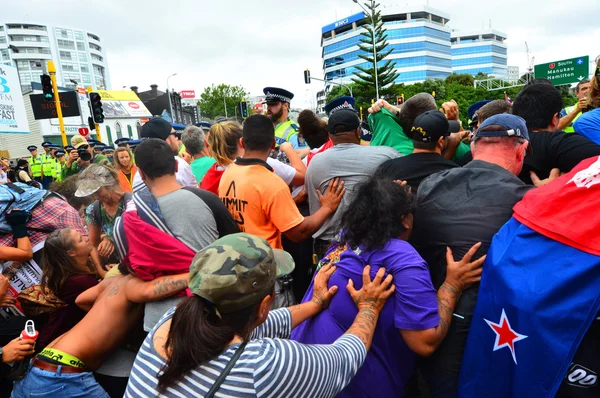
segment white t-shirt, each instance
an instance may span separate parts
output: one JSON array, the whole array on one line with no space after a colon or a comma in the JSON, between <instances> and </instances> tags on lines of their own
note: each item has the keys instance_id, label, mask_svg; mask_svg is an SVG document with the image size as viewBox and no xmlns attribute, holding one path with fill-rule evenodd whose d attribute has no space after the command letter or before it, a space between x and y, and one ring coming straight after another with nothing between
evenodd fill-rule
<instances>
[{"instance_id":1,"label":"white t-shirt","mask_svg":"<svg viewBox=\"0 0 600 398\"><path fill-rule=\"evenodd\" d=\"M275 174L279 176L286 184L286 185L290 185L297 172L294 168L276 159L269 157L267 160L267 164L273 168Z\"/></svg>"},{"instance_id":2,"label":"white t-shirt","mask_svg":"<svg viewBox=\"0 0 600 398\"><path fill-rule=\"evenodd\" d=\"M176 178L179 184L185 187L199 187L190 165L182 158L177 155L175 158L178 163L178 169L176 173ZM132 186L134 193L138 191L145 186L145 184L142 179L140 173L136 173L134 177Z\"/></svg>"}]
</instances>

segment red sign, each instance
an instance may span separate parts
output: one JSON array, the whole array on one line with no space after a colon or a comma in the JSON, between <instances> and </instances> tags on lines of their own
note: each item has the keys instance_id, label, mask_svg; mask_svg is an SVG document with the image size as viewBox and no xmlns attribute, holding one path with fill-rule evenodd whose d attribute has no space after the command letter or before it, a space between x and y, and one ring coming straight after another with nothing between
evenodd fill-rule
<instances>
[{"instance_id":1,"label":"red sign","mask_svg":"<svg viewBox=\"0 0 600 398\"><path fill-rule=\"evenodd\" d=\"M550 69L554 69L555 68L555 64L553 63L552 62L549 66Z\"/></svg>"},{"instance_id":2,"label":"red sign","mask_svg":"<svg viewBox=\"0 0 600 398\"><path fill-rule=\"evenodd\" d=\"M84 137L87 137L89 133L89 129L85 127L81 128L79 128L78 131L79 134Z\"/></svg>"},{"instance_id":3,"label":"red sign","mask_svg":"<svg viewBox=\"0 0 600 398\"><path fill-rule=\"evenodd\" d=\"M140 105L135 102L129 102L128 105L130 108L135 109L139 109Z\"/></svg>"},{"instance_id":4,"label":"red sign","mask_svg":"<svg viewBox=\"0 0 600 398\"><path fill-rule=\"evenodd\" d=\"M140 118L140 123L143 124L144 124L150 120L147 118Z\"/></svg>"},{"instance_id":5,"label":"red sign","mask_svg":"<svg viewBox=\"0 0 600 398\"><path fill-rule=\"evenodd\" d=\"M86 94L86 92L87 92L85 88L79 87L78 86L77 90L79 94Z\"/></svg>"},{"instance_id":6,"label":"red sign","mask_svg":"<svg viewBox=\"0 0 600 398\"><path fill-rule=\"evenodd\" d=\"M193 90L184 90L180 92L181 98L186 99L194 99L195 97L195 91Z\"/></svg>"}]
</instances>

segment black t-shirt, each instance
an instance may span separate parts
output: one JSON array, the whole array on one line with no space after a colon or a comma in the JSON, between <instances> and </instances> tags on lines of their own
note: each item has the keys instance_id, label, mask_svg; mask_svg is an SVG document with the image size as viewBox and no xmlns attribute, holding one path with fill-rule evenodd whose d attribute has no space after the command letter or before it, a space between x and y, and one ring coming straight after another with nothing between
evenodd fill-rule
<instances>
[{"instance_id":1,"label":"black t-shirt","mask_svg":"<svg viewBox=\"0 0 600 398\"><path fill-rule=\"evenodd\" d=\"M598 376L600 372L600 313L592 324L585 335L576 353L561 385L556 395L556 398L594 398L600 396L600 389L598 381Z\"/></svg>"},{"instance_id":2,"label":"black t-shirt","mask_svg":"<svg viewBox=\"0 0 600 398\"><path fill-rule=\"evenodd\" d=\"M530 132L530 143L533 152L532 156L526 157L522 172L520 173L519 178L527 184L532 184L529 171L533 170L541 180L548 177L552 168L558 168L563 172L568 172L582 161L591 157L600 155L600 146L578 134L559 132L539 131L541 132Z\"/></svg>"},{"instance_id":3,"label":"black t-shirt","mask_svg":"<svg viewBox=\"0 0 600 398\"><path fill-rule=\"evenodd\" d=\"M452 161L446 159L442 156L436 153L413 153L409 155L386 161L380 165L375 174L390 177L395 180L405 180L412 189L413 194L417 192L418 187L423 180L432 174L442 171L458 167L458 165Z\"/></svg>"},{"instance_id":4,"label":"black t-shirt","mask_svg":"<svg viewBox=\"0 0 600 398\"><path fill-rule=\"evenodd\" d=\"M533 187L525 184L515 175L495 164L475 159L464 167L451 169L434 174L422 181L418 192L413 234L410 241L419 253L428 263L434 287L438 289L444 282L446 274L446 247L450 247L456 260L460 260L475 243L482 241L482 245L474 257L476 259L486 254L491 244L492 238L512 216L514 206ZM455 308L453 319L446 337L436 352L421 363L423 374L427 380L433 396L454 396L458 390L458 381L462 358L477 298L479 285L476 284L463 293Z\"/></svg>"}]
</instances>

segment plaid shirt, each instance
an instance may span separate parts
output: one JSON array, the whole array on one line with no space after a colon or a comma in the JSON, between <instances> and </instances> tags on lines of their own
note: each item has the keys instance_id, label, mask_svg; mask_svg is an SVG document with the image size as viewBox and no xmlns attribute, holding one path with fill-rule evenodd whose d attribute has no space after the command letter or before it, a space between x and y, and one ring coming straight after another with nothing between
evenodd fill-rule
<instances>
[{"instance_id":1,"label":"plaid shirt","mask_svg":"<svg viewBox=\"0 0 600 398\"><path fill-rule=\"evenodd\" d=\"M83 234L88 235L84 222L77 211L65 201L55 196L49 196L40 203L32 212L32 219L27 225L32 247L45 240L48 234L54 230L58 229L69 228L74 229ZM0 245L5 246L14 247L16 242L11 233L0 236Z\"/></svg>"}]
</instances>

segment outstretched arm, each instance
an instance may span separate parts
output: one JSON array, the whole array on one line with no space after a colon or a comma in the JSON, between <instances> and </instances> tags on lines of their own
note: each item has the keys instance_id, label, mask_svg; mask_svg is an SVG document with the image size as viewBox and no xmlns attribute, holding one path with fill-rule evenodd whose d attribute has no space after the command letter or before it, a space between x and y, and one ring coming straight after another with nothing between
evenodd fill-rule
<instances>
[{"instance_id":1,"label":"outstretched arm","mask_svg":"<svg viewBox=\"0 0 600 398\"><path fill-rule=\"evenodd\" d=\"M183 291L187 288L189 273L183 273L183 274L163 276L150 281L144 281L136 277L130 278L125 286L125 292L128 300L135 303L144 303L159 300L170 297Z\"/></svg>"}]
</instances>

